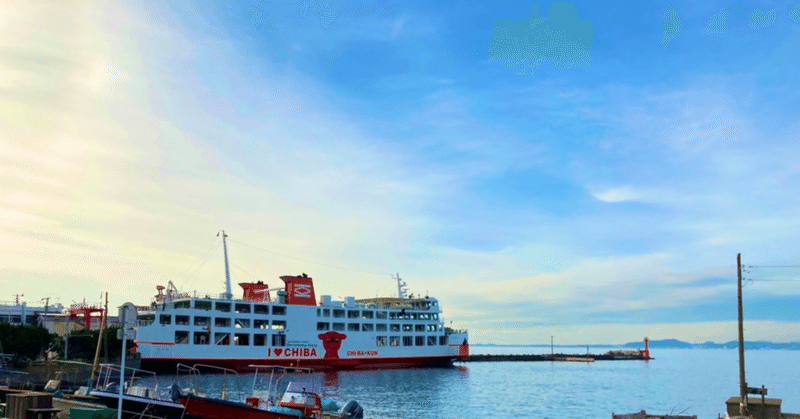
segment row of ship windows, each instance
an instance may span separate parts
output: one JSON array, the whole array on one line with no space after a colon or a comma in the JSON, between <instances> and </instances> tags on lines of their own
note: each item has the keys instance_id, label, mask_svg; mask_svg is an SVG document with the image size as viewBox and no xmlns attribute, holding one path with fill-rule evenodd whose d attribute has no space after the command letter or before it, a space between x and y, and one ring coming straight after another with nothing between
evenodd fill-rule
<instances>
[{"instance_id":1,"label":"row of ship windows","mask_svg":"<svg viewBox=\"0 0 800 419\"><path fill-rule=\"evenodd\" d=\"M331 330L336 331L376 331L381 332L385 331L400 332L402 328L402 332L430 332L443 331L443 326L434 324L418 324L414 325L408 324L388 324L354 323L337 323L317 322L317 331L327 331Z\"/></svg>"},{"instance_id":2,"label":"row of ship windows","mask_svg":"<svg viewBox=\"0 0 800 419\"><path fill-rule=\"evenodd\" d=\"M443 330L443 326L439 324L388 324L380 323L374 325L370 323L347 323L347 330L354 331L362 330L367 331L377 330L378 331L401 331L413 331L432 331ZM233 319L225 317L215 317L213 325L219 327L251 328L251 319L243 319L239 318ZM285 329L287 321L281 320L252 319L252 327L256 329ZM317 322L317 330L321 331L334 330L345 330L345 323L333 322L335 323L321 322ZM194 316L194 326L206 327L211 325L211 317L201 316ZM174 324L180 326L191 325L191 318L187 315L174 315ZM159 324L164 325L172 325L173 315L159 314ZM151 324L155 318L149 317L141 317L140 324L144 326Z\"/></svg>"},{"instance_id":3,"label":"row of ship windows","mask_svg":"<svg viewBox=\"0 0 800 419\"><path fill-rule=\"evenodd\" d=\"M245 328L250 328L251 319L233 319L225 317L215 317L213 325L216 327L226 327ZM260 329L270 329L270 322L272 329L285 329L286 325L286 321L282 320L278 320L254 319L252 322L253 328ZM211 317L199 316L194 316L194 326L206 327L211 326ZM183 326L191 325L190 316L184 315L176 315L174 325ZM166 315L162 314L158 316L160 325L168 325L172 324L172 315ZM140 325L147 325L152 323L153 317L149 318L140 318Z\"/></svg>"},{"instance_id":4,"label":"row of ship windows","mask_svg":"<svg viewBox=\"0 0 800 419\"><path fill-rule=\"evenodd\" d=\"M232 344L236 346L252 346L266 346L271 339L271 346L281 347L286 345L286 335L282 334L276 334L272 335L260 334L234 333L231 340L231 333L225 332L213 334L213 341L211 333L204 332L175 331L175 344L183 344L208 345L213 344L219 346L228 346ZM375 341L377 347L381 347L390 346L394 347L405 346L434 346L439 345L444 347L447 343L447 336L376 336Z\"/></svg>"},{"instance_id":5,"label":"row of ship windows","mask_svg":"<svg viewBox=\"0 0 800 419\"><path fill-rule=\"evenodd\" d=\"M251 346L251 335L246 333L234 333L231 341L231 333L225 332L218 332L213 334L213 341L211 332L201 332L175 331L175 344L189 344L190 342L196 345L209 345L213 343L214 345L227 346L232 344L238 346ZM266 335L268 334L252 334L252 346L267 346L268 339L271 335L271 346L285 346L286 342L286 335L282 334Z\"/></svg>"},{"instance_id":6,"label":"row of ship windows","mask_svg":"<svg viewBox=\"0 0 800 419\"><path fill-rule=\"evenodd\" d=\"M231 312L232 310L236 313L270 314L270 306L262 304L238 303L233 304L228 302L213 302L213 310L220 312ZM212 301L194 300L194 305L191 300L182 300L174 303L174 308L179 309L192 309L212 311ZM273 305L271 310L273 315L286 315L286 307L279 305Z\"/></svg>"},{"instance_id":7,"label":"row of ship windows","mask_svg":"<svg viewBox=\"0 0 800 419\"><path fill-rule=\"evenodd\" d=\"M231 312L247 314L252 313L269 315L270 313L274 315L286 315L286 306L243 303L217 302L198 300L182 300L174 303L174 308L179 309L192 309L211 311L212 309L219 312ZM403 319L410 320L438 320L439 317L438 313L406 313L405 308L399 311L338 309L317 308L317 317L326 317L356 319L380 319L399 320Z\"/></svg>"},{"instance_id":8,"label":"row of ship windows","mask_svg":"<svg viewBox=\"0 0 800 419\"><path fill-rule=\"evenodd\" d=\"M439 313L406 313L405 310L395 311L353 310L317 308L317 317L349 318L347 319L371 319L408 320L439 320Z\"/></svg>"},{"instance_id":9,"label":"row of ship windows","mask_svg":"<svg viewBox=\"0 0 800 419\"><path fill-rule=\"evenodd\" d=\"M388 337L388 346L396 347L400 346L401 341L403 346L427 346L436 346L438 340L438 345L443 346L447 345L447 336L442 336L392 336ZM378 336L376 339L376 346L382 347L387 345L387 337L383 336Z\"/></svg>"}]
</instances>

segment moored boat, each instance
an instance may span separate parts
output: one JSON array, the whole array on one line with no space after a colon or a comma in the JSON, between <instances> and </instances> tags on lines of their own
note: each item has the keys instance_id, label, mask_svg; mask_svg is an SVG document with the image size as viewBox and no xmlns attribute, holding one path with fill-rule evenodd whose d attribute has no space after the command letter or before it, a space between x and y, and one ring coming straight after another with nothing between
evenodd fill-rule
<instances>
[{"instance_id":1,"label":"moored boat","mask_svg":"<svg viewBox=\"0 0 800 419\"><path fill-rule=\"evenodd\" d=\"M246 418L251 419L289 419L302 418L306 419L337 418L363 418L363 408L355 401L350 401L342 406L331 400L323 400L316 391L312 379L302 377L308 377L313 373L313 369L299 368L290 368L279 366L251 366L255 371L253 389L244 402L227 400L224 393L218 398L204 396L193 393L182 394L178 396L179 401L183 404L188 415L204 419ZM256 388L260 371L263 378L269 371L269 381L266 391L260 391Z\"/></svg>"},{"instance_id":2,"label":"moored boat","mask_svg":"<svg viewBox=\"0 0 800 419\"><path fill-rule=\"evenodd\" d=\"M121 399L122 405L122 413L124 418L185 418L190 417L184 413L184 406L179 402L177 397L180 393L175 383L170 386L160 385L156 374L152 372L133 368L126 368L123 384L124 387L121 398L119 390L120 366L112 364L102 364L95 387L87 392L91 401L104 405L111 409L117 409Z\"/></svg>"},{"instance_id":3,"label":"moored boat","mask_svg":"<svg viewBox=\"0 0 800 419\"><path fill-rule=\"evenodd\" d=\"M317 299L312 278L305 274L282 276L283 286L272 288L260 281L239 284L243 290L242 298L236 299L232 296L226 249L225 254L226 292L218 297L199 297L180 292L171 284L158 287L159 294L151 306L139 309L135 343L144 369L158 371L173 371L177 364L208 364L245 372L251 364L269 364L327 369L390 368L448 366L455 360L469 357L468 332L445 327L438 300L432 297L416 298L406 295L405 283L397 275L398 297L359 299L350 296L338 301L326 294ZM224 248L226 235L222 232Z\"/></svg>"}]
</instances>

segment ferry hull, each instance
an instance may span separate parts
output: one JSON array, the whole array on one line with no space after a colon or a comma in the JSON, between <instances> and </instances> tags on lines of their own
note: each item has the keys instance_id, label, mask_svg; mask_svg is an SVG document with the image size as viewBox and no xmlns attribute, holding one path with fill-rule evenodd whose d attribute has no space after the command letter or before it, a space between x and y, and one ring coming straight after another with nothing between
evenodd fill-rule
<instances>
[{"instance_id":1,"label":"ferry hull","mask_svg":"<svg viewBox=\"0 0 800 419\"><path fill-rule=\"evenodd\" d=\"M253 372L249 365L262 365L266 363L273 365L313 368L323 370L389 369L435 367L451 367L456 356L430 356L428 357L401 357L326 359L322 358L312 359L208 359L200 358L196 359L150 358L141 360L141 368L151 371L175 373L178 362L187 365L202 364L231 369L240 372Z\"/></svg>"}]
</instances>

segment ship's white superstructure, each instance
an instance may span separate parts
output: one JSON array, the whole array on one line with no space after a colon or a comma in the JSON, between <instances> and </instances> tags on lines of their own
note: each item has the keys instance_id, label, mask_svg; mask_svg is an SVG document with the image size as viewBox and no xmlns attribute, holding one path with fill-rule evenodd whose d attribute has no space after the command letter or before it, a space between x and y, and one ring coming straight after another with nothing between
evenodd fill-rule
<instances>
[{"instance_id":1,"label":"ship's white superstructure","mask_svg":"<svg viewBox=\"0 0 800 419\"><path fill-rule=\"evenodd\" d=\"M174 287L160 287L156 302L147 310L140 311L135 341L144 369L174 370L175 363L200 363L244 370L251 364L276 364L328 368L376 368L445 365L468 355L467 332L445 328L437 298L406 298L403 285L398 275L399 296L395 298L357 299L351 296L338 301L325 294L317 302L312 278L303 274L296 276L282 276L283 287L272 289L262 282L238 284L243 288L242 299L234 299L228 291L219 298L201 298L178 293Z\"/></svg>"}]
</instances>

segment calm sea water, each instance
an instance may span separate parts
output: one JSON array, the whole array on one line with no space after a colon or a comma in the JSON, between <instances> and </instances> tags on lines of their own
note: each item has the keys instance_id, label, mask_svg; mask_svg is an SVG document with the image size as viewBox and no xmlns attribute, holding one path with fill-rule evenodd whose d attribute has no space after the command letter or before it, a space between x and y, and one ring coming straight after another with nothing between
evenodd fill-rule
<instances>
[{"instance_id":1,"label":"calm sea water","mask_svg":"<svg viewBox=\"0 0 800 419\"><path fill-rule=\"evenodd\" d=\"M738 393L738 355L736 350L705 350L657 349L651 354L657 358L649 362L637 361L600 361L593 363L549 362L476 362L460 364L451 369L426 369L320 373L315 376L321 394L339 401L356 400L365 408L365 418L540 418L561 419L610 418L612 413L632 413L644 409L651 413L695 414L700 418L716 418L725 411L725 401ZM759 350L746 352L746 370L749 384L756 387L764 383L769 390L769 396L783 399L782 411L800 413L800 351ZM549 348L473 347L472 353L547 353ZM206 387L208 394L218 394L222 379L218 376L205 376L200 384ZM252 375L242 375L236 384L229 380L229 388L238 387L248 392L252 385ZM163 377L162 383L171 381L172 377Z\"/></svg>"}]
</instances>

